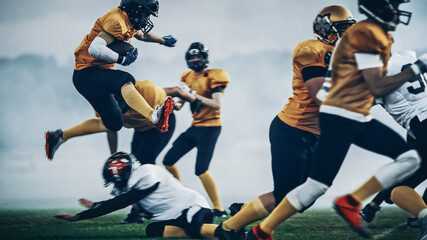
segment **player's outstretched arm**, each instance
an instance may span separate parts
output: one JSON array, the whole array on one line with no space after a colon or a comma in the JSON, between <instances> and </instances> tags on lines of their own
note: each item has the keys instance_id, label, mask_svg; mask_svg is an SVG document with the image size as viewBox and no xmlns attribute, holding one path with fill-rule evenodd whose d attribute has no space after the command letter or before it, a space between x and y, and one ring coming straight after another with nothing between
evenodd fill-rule
<instances>
[{"instance_id":1,"label":"player's outstretched arm","mask_svg":"<svg viewBox=\"0 0 427 240\"><path fill-rule=\"evenodd\" d=\"M115 211L126 207L132 204L137 202L145 197L150 194L158 188L160 182L158 182L150 187L146 189L142 190L137 189L133 189L121 195L115 197L111 199L104 201L91 203L91 208L81 212L75 215L65 214L58 214L53 216L57 218L66 221L75 221L89 219L99 217ZM90 204L89 202L82 201L86 204Z\"/></svg>"},{"instance_id":2,"label":"player's outstretched arm","mask_svg":"<svg viewBox=\"0 0 427 240\"><path fill-rule=\"evenodd\" d=\"M177 87L172 87L164 88L165 91L168 96L175 97L179 97L179 98L189 102L192 102L197 99L196 98L194 94L193 94L188 91L186 91L180 87L179 87L175 86Z\"/></svg>"},{"instance_id":3,"label":"player's outstretched arm","mask_svg":"<svg viewBox=\"0 0 427 240\"><path fill-rule=\"evenodd\" d=\"M168 35L166 36L160 37L154 34L149 32L144 34L142 31L138 31L138 32L135 36L136 39L146 42L153 42L158 43L165 46L170 47L175 47L175 45L177 41L172 35Z\"/></svg>"}]
</instances>

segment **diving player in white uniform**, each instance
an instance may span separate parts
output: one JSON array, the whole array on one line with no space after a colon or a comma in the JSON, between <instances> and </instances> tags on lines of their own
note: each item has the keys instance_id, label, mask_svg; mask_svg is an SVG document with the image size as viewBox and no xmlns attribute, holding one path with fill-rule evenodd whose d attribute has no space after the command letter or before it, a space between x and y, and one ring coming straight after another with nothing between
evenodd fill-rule
<instances>
[{"instance_id":1,"label":"diving player in white uniform","mask_svg":"<svg viewBox=\"0 0 427 240\"><path fill-rule=\"evenodd\" d=\"M95 202L85 199L79 199L80 203L90 209L73 215L69 214L59 214L54 217L68 221L76 221L98 217L126 207L132 205L140 210L143 214L145 218L157 221L147 225L146 232L147 237L211 238L213 238L213 233L217 225L211 224L213 221L213 214L206 199L202 195L195 191L185 187L167 171L163 168L152 164L145 164L140 166L133 155L122 152L114 153L106 162L103 171L103 176L105 180L105 185L114 184L114 189L112 193L115 197L106 201Z\"/></svg>"}]
</instances>

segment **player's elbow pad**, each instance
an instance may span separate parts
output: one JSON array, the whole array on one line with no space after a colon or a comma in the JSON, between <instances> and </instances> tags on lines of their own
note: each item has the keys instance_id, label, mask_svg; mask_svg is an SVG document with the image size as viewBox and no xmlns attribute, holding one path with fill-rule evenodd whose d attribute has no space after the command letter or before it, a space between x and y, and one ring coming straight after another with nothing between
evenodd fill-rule
<instances>
[{"instance_id":1,"label":"player's elbow pad","mask_svg":"<svg viewBox=\"0 0 427 240\"><path fill-rule=\"evenodd\" d=\"M100 37L96 37L91 44L88 49L89 54L93 57L102 60L112 62L116 62L119 56L118 53L115 52L110 49L106 46L107 42L103 39Z\"/></svg>"},{"instance_id":2,"label":"player's elbow pad","mask_svg":"<svg viewBox=\"0 0 427 240\"><path fill-rule=\"evenodd\" d=\"M101 54L101 51L99 46L95 44L91 44L88 49L89 54L93 57L99 59Z\"/></svg>"}]
</instances>

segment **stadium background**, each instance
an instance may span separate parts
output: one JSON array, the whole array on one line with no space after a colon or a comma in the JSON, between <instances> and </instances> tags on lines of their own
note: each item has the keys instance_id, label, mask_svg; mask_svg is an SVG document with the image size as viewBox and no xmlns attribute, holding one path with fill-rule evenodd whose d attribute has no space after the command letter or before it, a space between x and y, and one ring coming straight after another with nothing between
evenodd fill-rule
<instances>
[{"instance_id":1,"label":"stadium background","mask_svg":"<svg viewBox=\"0 0 427 240\"><path fill-rule=\"evenodd\" d=\"M153 19L155 26L152 32L160 36L171 34L178 38L178 45L173 48L132 40L132 44L140 50L139 60L126 69L139 80L148 79L163 87L176 85L186 68L184 53L191 42L200 41L207 44L210 50L210 67L226 69L230 73L231 83L225 92L222 111L223 128L219 139L210 170L216 180L224 207L235 201L247 201L260 194L272 189L268 135L269 124L291 95L292 69L291 65L292 51L298 42L312 37L312 20L323 6L338 3L350 8L357 20L365 19L357 12L357 0L329 1L306 0L294 2L278 0L257 1L253 0L230 1L226 0L161 0L159 18ZM90 106L77 92L72 85L73 51L92 27L96 19L118 4L118 0L67 1L41 0L37 1L16 0L0 2L0 77L1 81L0 100L0 206L31 207L77 207L77 199L81 197L97 200L109 197L109 191L103 188L101 169L103 162L109 155L105 133L73 139L60 147L52 163L44 157L44 131L70 127L94 115ZM332 188L316 203L315 207L327 207L334 196L354 189L388 160L353 146ZM427 52L425 24L427 20L427 0L414 0L410 3L402 5L402 9L414 12L409 26L399 25L394 35L396 42L392 50L413 49L419 54ZM200 183L194 175L195 150L178 162L183 184L205 194ZM188 107L177 113L177 127L171 142L191 124L190 112ZM404 135L404 130L399 126L379 107L373 107L373 114ZM133 130L124 129L120 132L119 150L129 151ZM156 161L160 165L165 152Z\"/></svg>"}]
</instances>

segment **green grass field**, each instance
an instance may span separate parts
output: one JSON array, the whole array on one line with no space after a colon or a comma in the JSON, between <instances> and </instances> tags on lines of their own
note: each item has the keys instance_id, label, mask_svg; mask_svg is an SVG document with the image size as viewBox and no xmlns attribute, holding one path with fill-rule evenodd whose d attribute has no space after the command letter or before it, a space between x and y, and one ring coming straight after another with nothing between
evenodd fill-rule
<instances>
[{"instance_id":1,"label":"green grass field","mask_svg":"<svg viewBox=\"0 0 427 240\"><path fill-rule=\"evenodd\" d=\"M30 210L0 209L0 239L10 240L21 239L120 239L132 240L146 238L144 231L148 221L143 224L138 224L122 225L118 224L126 215L126 211L122 210L99 218L71 223L61 221L51 217L55 214L60 213L75 213L81 210L66 209L48 210ZM293 218L285 224L282 224L276 231L274 235L274 239L283 240L287 239L294 240L303 239L328 240L361 239L349 229L342 219L330 209L314 209ZM405 223L407 218L407 214L401 210L396 208L385 208L370 225L370 228L375 235L375 239L392 239L405 240L416 239L418 235L418 229L406 228ZM217 224L224 219L214 220Z\"/></svg>"}]
</instances>

